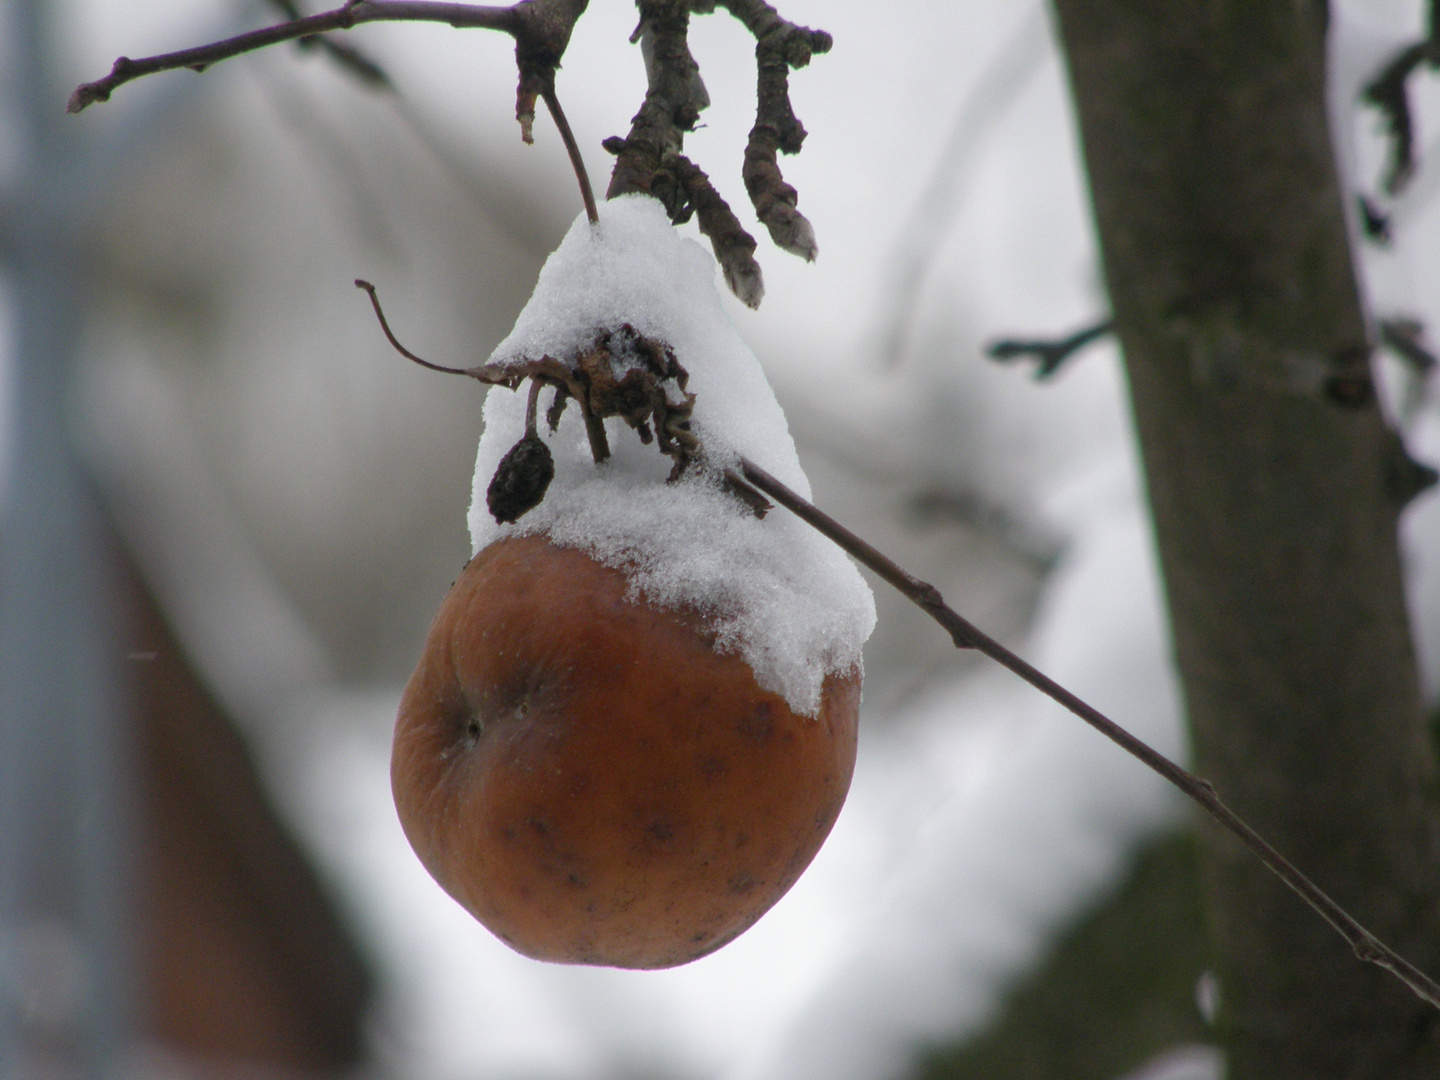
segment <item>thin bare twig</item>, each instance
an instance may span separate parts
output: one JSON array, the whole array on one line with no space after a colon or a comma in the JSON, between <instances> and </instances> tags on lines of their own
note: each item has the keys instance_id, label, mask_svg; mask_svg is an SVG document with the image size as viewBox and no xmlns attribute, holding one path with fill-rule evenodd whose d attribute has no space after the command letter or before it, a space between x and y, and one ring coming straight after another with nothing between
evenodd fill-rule
<instances>
[{"instance_id":1,"label":"thin bare twig","mask_svg":"<svg viewBox=\"0 0 1440 1080\"><path fill-rule=\"evenodd\" d=\"M283 13L294 16L289 21L196 48L140 59L118 58L106 78L79 86L72 94L66 109L75 114L97 101L106 101L117 87L145 75L183 68L201 72L215 62L290 40L326 49L343 67L370 86L394 92L394 86L382 68L358 50L324 36L327 31L347 30L361 23L387 21L441 21L457 28L493 29L509 33L514 39L518 76L516 113L524 142L532 143L535 100L543 97L559 130L574 168L589 221L599 221L594 198L577 143L555 93L555 76L577 19L585 11L589 0L521 0L509 8L416 0L348 0L343 6L320 14L302 17L294 0L271 0Z\"/></svg>"},{"instance_id":2,"label":"thin bare twig","mask_svg":"<svg viewBox=\"0 0 1440 1080\"><path fill-rule=\"evenodd\" d=\"M1407 363L1418 377L1426 377L1440 367L1440 359L1424 342L1425 328L1420 321L1411 317L1398 316L1379 320L1379 338L1381 344Z\"/></svg>"},{"instance_id":3,"label":"thin bare twig","mask_svg":"<svg viewBox=\"0 0 1440 1080\"><path fill-rule=\"evenodd\" d=\"M443 373L477 377L475 369L464 369L440 365L424 359L408 350L396 337L390 327L380 304L375 286L366 280L356 278L354 282L355 286L366 292L384 334L394 349L409 360L421 366Z\"/></svg>"},{"instance_id":4,"label":"thin bare twig","mask_svg":"<svg viewBox=\"0 0 1440 1080\"><path fill-rule=\"evenodd\" d=\"M741 474L750 484L812 526L894 587L938 622L959 648L973 648L997 662L1068 709L1182 791L1255 854L1276 876L1326 920L1349 944L1357 957L1389 971L1423 1000L1440 1009L1440 985L1385 945L1272 847L1221 800L1210 783L1175 764L997 642L947 606L937 588L916 578L748 459L741 458Z\"/></svg>"},{"instance_id":5,"label":"thin bare twig","mask_svg":"<svg viewBox=\"0 0 1440 1080\"><path fill-rule=\"evenodd\" d=\"M1414 123L1407 87L1408 78L1424 62L1433 68L1440 67L1440 27L1432 26L1429 40L1413 44L1399 51L1372 81L1362 89L1361 97L1363 101L1377 108L1384 114L1392 141L1389 166L1383 184L1387 193L1393 196L1402 191L1414 174L1416 163L1414 151Z\"/></svg>"},{"instance_id":6,"label":"thin bare twig","mask_svg":"<svg viewBox=\"0 0 1440 1080\"><path fill-rule=\"evenodd\" d=\"M93 103L107 101L115 88L146 75L184 68L199 72L220 61L289 40L312 37L329 31L346 30L363 23L381 21L426 21L447 23L457 28L493 29L517 35L522 25L516 7L483 6L427 0L350 0L340 8L256 30L200 47L135 60L121 56L114 63L109 76L80 86L70 96L66 111L77 113Z\"/></svg>"},{"instance_id":7,"label":"thin bare twig","mask_svg":"<svg viewBox=\"0 0 1440 1080\"><path fill-rule=\"evenodd\" d=\"M323 35L297 39L297 45L304 49L320 48L343 70L371 89L393 92L394 86L388 74L379 63L354 46ZM288 20L299 20L305 16L295 0L270 0L271 6L275 8Z\"/></svg>"},{"instance_id":8,"label":"thin bare twig","mask_svg":"<svg viewBox=\"0 0 1440 1080\"><path fill-rule=\"evenodd\" d=\"M1032 81L1047 54L1048 34L1045 4L1035 2L1009 41L998 51L979 75L959 108L924 187L895 238L883 279L877 339L881 362L885 368L897 368L905 358L916 311L924 293L923 285L962 207L968 185L983 159L984 143Z\"/></svg>"}]
</instances>

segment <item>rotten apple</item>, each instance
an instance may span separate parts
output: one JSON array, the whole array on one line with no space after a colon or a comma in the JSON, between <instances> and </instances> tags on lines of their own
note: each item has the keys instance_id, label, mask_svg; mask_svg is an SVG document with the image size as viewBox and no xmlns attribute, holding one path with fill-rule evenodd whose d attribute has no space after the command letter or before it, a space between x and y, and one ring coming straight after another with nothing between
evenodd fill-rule
<instances>
[{"instance_id":1,"label":"rotten apple","mask_svg":"<svg viewBox=\"0 0 1440 1080\"><path fill-rule=\"evenodd\" d=\"M789 889L817 852L840 812L855 764L860 671L826 678L817 716L798 715L780 695L761 689L745 660L717 648L701 613L657 609L631 595L625 573L533 534L496 540L473 557L443 602L401 704L393 745L392 786L403 829L426 868L449 894L519 953L544 960L638 968L676 966L712 952L747 929Z\"/></svg>"}]
</instances>

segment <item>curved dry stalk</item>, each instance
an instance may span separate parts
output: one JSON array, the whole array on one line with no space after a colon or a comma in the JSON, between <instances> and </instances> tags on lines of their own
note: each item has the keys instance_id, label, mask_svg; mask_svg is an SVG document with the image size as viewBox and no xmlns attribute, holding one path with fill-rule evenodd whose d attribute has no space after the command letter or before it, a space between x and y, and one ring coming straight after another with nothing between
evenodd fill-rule
<instances>
[{"instance_id":1,"label":"curved dry stalk","mask_svg":"<svg viewBox=\"0 0 1440 1080\"><path fill-rule=\"evenodd\" d=\"M599 223L598 211L593 192L578 144L562 109L552 84L541 95L557 127L568 154L579 185L583 202L589 222L593 225Z\"/></svg>"},{"instance_id":2,"label":"curved dry stalk","mask_svg":"<svg viewBox=\"0 0 1440 1080\"><path fill-rule=\"evenodd\" d=\"M937 588L920 580L743 456L740 471L746 481L826 536L925 611L948 632L957 648L972 648L994 660L1066 708L1171 783L1244 844L1269 869L1345 938L1358 958L1389 971L1421 999L1440 1009L1440 985L1383 943L1278 852L1222 801L1210 782L1183 769L974 626L946 605Z\"/></svg>"}]
</instances>

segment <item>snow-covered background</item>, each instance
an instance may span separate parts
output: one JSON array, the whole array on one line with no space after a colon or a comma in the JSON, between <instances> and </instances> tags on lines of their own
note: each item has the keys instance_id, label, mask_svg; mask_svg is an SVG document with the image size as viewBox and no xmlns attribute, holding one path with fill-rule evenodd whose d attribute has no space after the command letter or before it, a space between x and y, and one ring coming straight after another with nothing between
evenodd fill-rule
<instances>
[{"instance_id":1,"label":"snow-covered background","mask_svg":"<svg viewBox=\"0 0 1440 1080\"><path fill-rule=\"evenodd\" d=\"M401 340L429 359L462 365L483 361L507 332L579 203L558 137L542 116L534 148L521 146L512 116L514 80L510 39L440 27L370 26L353 33L402 88L401 103L360 89L317 54L284 49L133 84L72 122L115 149L89 182L107 191L92 251L99 292L75 400L74 431L147 575L199 666L252 741L271 789L380 964L383 982L371 1029L383 1072L423 1080L661 1076L698 1080L891 1080L916 1044L983 1024L1004 984L1039 957L1050 933L1104 892L1137 842L1181 820L1178 803L1139 765L1022 686L950 648L943 634L881 587L868 664L861 753L851 797L829 842L794 890L750 932L717 954L672 972L637 973L540 965L509 952L441 893L408 850L389 801L388 740L396 702L434 608L467 554L465 514L483 401L479 387L418 370L390 353L352 279L375 281ZM1106 313L1062 66L1044 7L1035 0L788 0L784 15L833 32L836 48L791 78L795 109L811 133L802 155L781 162L819 236L820 260L809 266L760 243L767 298L757 313L727 299L727 311L773 381L820 505L943 590L953 605L1168 754L1186 752L1116 352L1102 341L1042 385L981 355L996 336L1064 334ZM218 36L263 18L256 6L207 0L57 0L64 83L100 76L116 55L144 56ZM1440 334L1440 79L1420 86L1422 175L1393 207L1395 243L1362 256L1373 312L1416 316ZM600 139L625 132L645 87L631 4L594 0L574 36L557 86L598 184L609 172ZM1335 112L1344 171L1372 192L1383 151L1376 115L1350 108L1360 81L1423 25L1420 0L1356 0L1335 6ZM714 104L686 148L748 222L739 166L753 111L753 45L739 24L720 14L695 20L691 41ZM1431 491L1408 510L1404 530L1427 693L1440 688L1440 496ZM1440 389L1406 386L1403 370L1386 360L1391 403L1422 460L1440 460ZM1153 1076L1215 1077L1214 1057L1186 1053L1157 1064Z\"/></svg>"}]
</instances>

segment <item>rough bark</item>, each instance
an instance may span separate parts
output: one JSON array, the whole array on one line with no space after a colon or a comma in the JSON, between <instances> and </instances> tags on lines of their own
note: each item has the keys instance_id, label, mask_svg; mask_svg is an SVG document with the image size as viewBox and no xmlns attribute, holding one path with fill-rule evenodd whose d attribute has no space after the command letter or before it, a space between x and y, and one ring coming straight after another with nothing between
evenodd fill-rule
<instances>
[{"instance_id":1,"label":"rough bark","mask_svg":"<svg viewBox=\"0 0 1440 1080\"><path fill-rule=\"evenodd\" d=\"M1370 928L1423 969L1440 971L1440 865L1432 753L1425 736L1403 597L1396 535L1398 443L1377 408L1368 375L1367 329L1356 287L1324 110L1324 0L1055 0L1071 75L1110 296L1126 365L1198 768L1237 811ZM1440 1016L1384 974L1356 961L1336 935L1232 841L1206 831L1206 899L1221 994L1220 1022L1233 1080L1399 1080L1440 1075Z\"/></svg>"}]
</instances>

